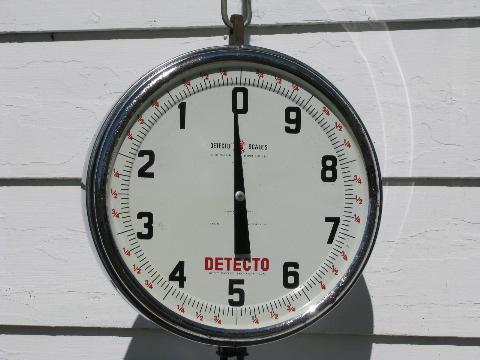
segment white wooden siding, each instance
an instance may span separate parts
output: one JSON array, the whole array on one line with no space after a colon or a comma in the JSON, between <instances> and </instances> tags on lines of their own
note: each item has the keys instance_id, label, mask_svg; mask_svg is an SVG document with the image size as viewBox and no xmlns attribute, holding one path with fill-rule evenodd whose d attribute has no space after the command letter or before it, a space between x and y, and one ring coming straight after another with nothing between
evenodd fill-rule
<instances>
[{"instance_id":1,"label":"white wooden siding","mask_svg":"<svg viewBox=\"0 0 480 360\"><path fill-rule=\"evenodd\" d=\"M363 119L376 146L386 183L383 221L375 249L361 279L342 303L327 317L303 333L280 342L250 349L250 359L264 358L409 359L480 359L480 166L480 2L471 0L405 1L383 0L298 0L253 0L253 16L249 44L275 49L302 60L322 73L344 93ZM195 344L168 334L140 317L114 290L98 265L88 243L81 213L79 182L88 145L107 111L130 84L151 68L173 56L202 47L226 44L225 31L219 15L219 1L204 0L194 1L124 1L0 1L0 270L0 359L93 359L214 358L214 348ZM239 8L240 1L233 1L230 12Z\"/></svg>"},{"instance_id":2,"label":"white wooden siding","mask_svg":"<svg viewBox=\"0 0 480 360\"><path fill-rule=\"evenodd\" d=\"M480 287L468 285L480 283L480 272L471 270L479 267L480 248L475 245L478 240L479 215L470 209L480 206L480 188L464 187L393 186L386 188L382 225L374 251L364 272L363 278L349 297L323 321L308 329L307 333L396 335L473 337L478 336ZM116 292L106 279L89 246L81 216L80 191L77 187L8 187L0 188L0 202L4 208L1 214L0 230L3 238L7 239L2 254L2 266L5 270L0 276L3 291L0 302L2 325L49 326L116 328L130 328L137 319L137 313Z\"/></svg>"},{"instance_id":3,"label":"white wooden siding","mask_svg":"<svg viewBox=\"0 0 480 360\"><path fill-rule=\"evenodd\" d=\"M384 176L471 177L478 174L480 167L480 148L476 140L480 130L480 81L480 41L480 28L414 30L388 32L332 33L317 33L252 36L250 44L277 49L304 61L320 71L340 89L353 105L365 123L376 146ZM0 111L2 133L7 135L0 144L0 162L4 177L80 177L88 146L96 129L114 102L136 79L161 62L183 52L226 43L221 36L205 38L159 39L132 39L78 42L74 41L55 42L11 43L0 44L2 59L0 69L2 105ZM29 145L18 151L19 136Z\"/></svg>"},{"instance_id":4,"label":"white wooden siding","mask_svg":"<svg viewBox=\"0 0 480 360\"><path fill-rule=\"evenodd\" d=\"M120 359L131 360L186 359L215 359L215 348L186 341L162 331L149 331L133 330L125 334L121 333L113 336L88 334L60 336L39 335L0 335L0 359L23 360L79 359L86 360L98 359L105 360L116 360ZM369 336L320 336L299 335L271 344L249 348L248 360L261 360L270 359L287 360L296 359L301 360L322 359L389 360L419 359L424 360L450 360L454 359L477 360L480 356L480 349L469 342L464 346L460 347L450 343L445 345L420 339L408 339L407 342L390 344L388 338ZM28 342L24 340L28 336Z\"/></svg>"},{"instance_id":5,"label":"white wooden siding","mask_svg":"<svg viewBox=\"0 0 480 360\"><path fill-rule=\"evenodd\" d=\"M33 1L25 0L0 0L0 32L39 32L144 29L160 29L186 27L222 27L223 23L220 16L220 0L198 0L194 2L187 0L145 0L140 3L126 0L108 0L104 1L88 0L81 1L67 0L60 1L56 0ZM388 0L297 0L293 2L288 0L258 0L253 2L252 13L252 25L293 24L303 24L336 22L385 21L408 19L419 20L419 19L464 18L480 16L480 4L474 0L437 0L433 3L427 0L408 1ZM229 1L229 14L240 8L240 0Z\"/></svg>"}]
</instances>

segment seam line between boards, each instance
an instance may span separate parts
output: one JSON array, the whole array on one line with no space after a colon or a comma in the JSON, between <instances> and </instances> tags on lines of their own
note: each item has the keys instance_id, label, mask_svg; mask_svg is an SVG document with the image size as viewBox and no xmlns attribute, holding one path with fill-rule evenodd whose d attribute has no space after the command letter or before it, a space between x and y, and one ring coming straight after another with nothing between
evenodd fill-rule
<instances>
[{"instance_id":1,"label":"seam line between boards","mask_svg":"<svg viewBox=\"0 0 480 360\"><path fill-rule=\"evenodd\" d=\"M480 17L469 17L405 19L358 21L341 21L271 24L252 24L246 29L247 35L265 35L333 32L358 32L381 31L417 30L440 29L475 28L480 27ZM0 32L0 43L35 42L80 41L91 40L140 39L176 38L223 36L227 34L227 29L223 26L196 26L192 27L135 29L137 28L67 30Z\"/></svg>"},{"instance_id":2,"label":"seam line between boards","mask_svg":"<svg viewBox=\"0 0 480 360\"><path fill-rule=\"evenodd\" d=\"M480 177L425 177L382 177L383 187L402 186L419 186L442 187L480 187ZM0 187L39 187L43 186L54 187L82 187L81 178L70 177L66 178L0 178Z\"/></svg>"},{"instance_id":3,"label":"seam line between boards","mask_svg":"<svg viewBox=\"0 0 480 360\"><path fill-rule=\"evenodd\" d=\"M171 334L160 328L138 328L84 327L73 327L67 326L63 327L47 326L7 325L0 325L0 333L4 335L33 336L66 336L129 337L152 334L158 337L157 333L161 332L168 336ZM372 343L381 344L400 344L423 345L442 345L465 346L480 346L480 337L434 336L408 335L392 335L358 334L325 333L303 333L296 336L309 337L349 337L353 338L371 340Z\"/></svg>"}]
</instances>

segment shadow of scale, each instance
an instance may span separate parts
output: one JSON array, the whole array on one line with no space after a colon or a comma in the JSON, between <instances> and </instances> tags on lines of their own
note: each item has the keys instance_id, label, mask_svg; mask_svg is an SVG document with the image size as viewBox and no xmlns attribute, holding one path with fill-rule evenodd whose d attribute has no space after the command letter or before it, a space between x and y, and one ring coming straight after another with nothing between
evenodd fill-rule
<instances>
[{"instance_id":1,"label":"shadow of scale","mask_svg":"<svg viewBox=\"0 0 480 360\"><path fill-rule=\"evenodd\" d=\"M366 360L370 359L372 348L372 337L355 335L373 335L373 312L371 300L365 280L362 275L355 285L337 307L333 309L330 313L302 332L282 340L267 344L249 347L247 360L264 359L296 359L345 359ZM133 326L139 330L138 335L134 335L124 357L125 360L192 359L218 359L216 353L216 347L199 344L171 334L157 327L149 321L139 316ZM153 328L155 330L140 330L140 329Z\"/></svg>"}]
</instances>

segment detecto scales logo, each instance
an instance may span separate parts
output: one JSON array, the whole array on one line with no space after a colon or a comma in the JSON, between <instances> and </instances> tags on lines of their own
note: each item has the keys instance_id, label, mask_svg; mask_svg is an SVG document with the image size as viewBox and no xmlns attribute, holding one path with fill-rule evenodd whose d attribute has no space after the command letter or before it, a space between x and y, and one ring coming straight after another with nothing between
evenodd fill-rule
<instances>
[{"instance_id":1,"label":"detecto scales logo","mask_svg":"<svg viewBox=\"0 0 480 360\"><path fill-rule=\"evenodd\" d=\"M268 150L268 144L249 143L244 139L240 139L240 149L241 153L245 156L250 155L247 157L252 157L256 154L265 154ZM223 153L225 152L221 150L233 150L234 147L233 143L227 142L217 142L219 141L213 142L213 140L210 144L210 150L217 154Z\"/></svg>"}]
</instances>

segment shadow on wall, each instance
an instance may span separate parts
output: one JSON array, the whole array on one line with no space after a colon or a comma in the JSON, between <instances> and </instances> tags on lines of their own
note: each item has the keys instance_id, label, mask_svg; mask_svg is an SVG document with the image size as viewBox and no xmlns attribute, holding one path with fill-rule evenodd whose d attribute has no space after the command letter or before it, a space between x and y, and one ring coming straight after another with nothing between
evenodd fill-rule
<instances>
[{"instance_id":1,"label":"shadow on wall","mask_svg":"<svg viewBox=\"0 0 480 360\"><path fill-rule=\"evenodd\" d=\"M362 275L354 287L341 303L326 316L304 331L289 338L272 343L248 348L249 355L245 360L264 359L326 359L330 358L364 360L370 359L372 347L372 338L367 336L348 336L357 334L368 335L373 334L373 311L369 293ZM157 330L140 330L138 335L133 336L124 360L190 359L218 359L216 353L216 347L199 344L171 334L161 329ZM156 327L149 321L139 315L133 327L142 329Z\"/></svg>"}]
</instances>

